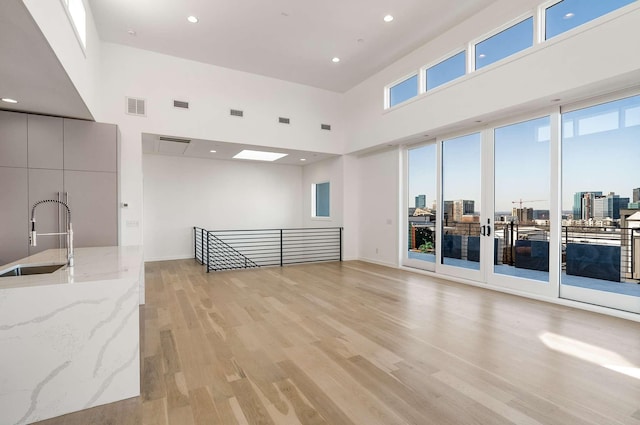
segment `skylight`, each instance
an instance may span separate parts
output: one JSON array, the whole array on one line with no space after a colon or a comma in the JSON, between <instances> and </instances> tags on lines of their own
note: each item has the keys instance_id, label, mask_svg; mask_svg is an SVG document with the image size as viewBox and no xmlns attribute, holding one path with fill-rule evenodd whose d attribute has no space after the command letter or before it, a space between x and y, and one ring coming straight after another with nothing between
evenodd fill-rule
<instances>
[{"instance_id":1,"label":"skylight","mask_svg":"<svg viewBox=\"0 0 640 425\"><path fill-rule=\"evenodd\" d=\"M283 153L269 152L249 150L244 150L237 154L232 158L237 159L242 159L262 161L274 161L278 159L283 158L289 154Z\"/></svg>"}]
</instances>

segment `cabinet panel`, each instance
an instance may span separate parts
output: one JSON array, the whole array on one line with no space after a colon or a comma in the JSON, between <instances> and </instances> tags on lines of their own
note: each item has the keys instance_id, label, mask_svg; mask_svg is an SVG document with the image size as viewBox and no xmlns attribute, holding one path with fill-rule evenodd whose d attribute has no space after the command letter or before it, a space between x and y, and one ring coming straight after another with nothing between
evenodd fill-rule
<instances>
[{"instance_id":1,"label":"cabinet panel","mask_svg":"<svg viewBox=\"0 0 640 425\"><path fill-rule=\"evenodd\" d=\"M63 118L32 115L28 115L27 121L28 125L28 168L63 169Z\"/></svg>"},{"instance_id":2,"label":"cabinet panel","mask_svg":"<svg viewBox=\"0 0 640 425\"><path fill-rule=\"evenodd\" d=\"M27 167L27 115L25 114L4 111L0 111L0 166L23 167Z\"/></svg>"},{"instance_id":3,"label":"cabinet panel","mask_svg":"<svg viewBox=\"0 0 640 425\"><path fill-rule=\"evenodd\" d=\"M117 245L117 182L116 173L76 171L64 170L64 189L68 196L68 202L71 209L74 237L74 243L75 247L110 246Z\"/></svg>"},{"instance_id":4,"label":"cabinet panel","mask_svg":"<svg viewBox=\"0 0 640 425\"><path fill-rule=\"evenodd\" d=\"M29 169L29 184L28 219L30 219L31 209L35 202L47 199L59 199L58 196L62 197L63 187L63 170ZM39 233L52 233L65 231L64 220L66 209L58 204L48 203L39 205L36 211L36 231ZM66 237L52 236L37 237L37 246L33 247L29 246L29 256L50 248L62 248L66 247Z\"/></svg>"},{"instance_id":5,"label":"cabinet panel","mask_svg":"<svg viewBox=\"0 0 640 425\"><path fill-rule=\"evenodd\" d=\"M117 147L116 126L112 124L108 124L85 121L64 119L64 170L73 170L115 172L117 171Z\"/></svg>"},{"instance_id":6,"label":"cabinet panel","mask_svg":"<svg viewBox=\"0 0 640 425\"><path fill-rule=\"evenodd\" d=\"M28 243L29 229L27 220L28 202L27 189L28 191L28 175L27 168L0 167L0 266L24 257L28 256Z\"/></svg>"}]
</instances>

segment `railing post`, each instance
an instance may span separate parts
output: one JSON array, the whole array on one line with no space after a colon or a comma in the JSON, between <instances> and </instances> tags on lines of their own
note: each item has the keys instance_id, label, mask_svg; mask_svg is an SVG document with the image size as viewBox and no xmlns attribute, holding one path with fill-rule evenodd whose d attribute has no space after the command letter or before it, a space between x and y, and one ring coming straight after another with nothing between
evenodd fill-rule
<instances>
[{"instance_id":1,"label":"railing post","mask_svg":"<svg viewBox=\"0 0 640 425\"><path fill-rule=\"evenodd\" d=\"M282 268L283 264L283 229L280 229L280 265Z\"/></svg>"},{"instance_id":2,"label":"railing post","mask_svg":"<svg viewBox=\"0 0 640 425\"><path fill-rule=\"evenodd\" d=\"M206 257L206 261L207 273L209 273L210 272L209 261L210 260L209 255L209 233L207 230L206 235L207 235L206 240L206 253L207 253ZM204 228L203 231L204 233Z\"/></svg>"},{"instance_id":3,"label":"railing post","mask_svg":"<svg viewBox=\"0 0 640 425\"><path fill-rule=\"evenodd\" d=\"M342 263L342 257L343 259L342 252L342 233L343 229L341 226L339 229L339 259Z\"/></svg>"}]
</instances>

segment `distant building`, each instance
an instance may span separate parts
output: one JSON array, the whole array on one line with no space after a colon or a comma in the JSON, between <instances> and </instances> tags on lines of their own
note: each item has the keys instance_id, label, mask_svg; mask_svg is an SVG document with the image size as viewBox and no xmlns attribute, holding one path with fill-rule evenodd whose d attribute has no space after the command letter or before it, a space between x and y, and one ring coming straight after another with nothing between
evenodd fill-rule
<instances>
[{"instance_id":1,"label":"distant building","mask_svg":"<svg viewBox=\"0 0 640 425\"><path fill-rule=\"evenodd\" d=\"M640 202L630 202L629 204L628 202L627 208L631 210L636 210L640 209Z\"/></svg>"},{"instance_id":2,"label":"distant building","mask_svg":"<svg viewBox=\"0 0 640 425\"><path fill-rule=\"evenodd\" d=\"M464 215L473 215L475 211L475 201L471 200L457 200L453 201L443 201L444 212L444 216L445 222L449 221L454 222L461 222Z\"/></svg>"},{"instance_id":3,"label":"distant building","mask_svg":"<svg viewBox=\"0 0 640 425\"><path fill-rule=\"evenodd\" d=\"M415 208L425 209L426 207L426 195L422 194L415 197Z\"/></svg>"},{"instance_id":4,"label":"distant building","mask_svg":"<svg viewBox=\"0 0 640 425\"><path fill-rule=\"evenodd\" d=\"M577 192L574 194L573 213L573 220L587 220L593 217L593 201L597 196L602 196L602 191L596 192Z\"/></svg>"},{"instance_id":5,"label":"distant building","mask_svg":"<svg viewBox=\"0 0 640 425\"><path fill-rule=\"evenodd\" d=\"M408 214L409 216L413 216L415 212L416 208L414 207L409 207L408 210Z\"/></svg>"},{"instance_id":6,"label":"distant building","mask_svg":"<svg viewBox=\"0 0 640 425\"><path fill-rule=\"evenodd\" d=\"M639 203L640 201L640 188L637 188L633 189L633 203Z\"/></svg>"},{"instance_id":7,"label":"distant building","mask_svg":"<svg viewBox=\"0 0 640 425\"><path fill-rule=\"evenodd\" d=\"M527 223L533 221L534 217L533 216L534 211L533 208L530 208L525 207L521 208L513 208L512 211L512 216L517 218L518 223Z\"/></svg>"},{"instance_id":8,"label":"distant building","mask_svg":"<svg viewBox=\"0 0 640 425\"><path fill-rule=\"evenodd\" d=\"M609 218L615 220L620 219L620 210L628 206L629 202L629 198L621 198L620 195L616 195L613 191L608 194L609 195L596 197L592 202L593 208L593 214L591 218L598 220Z\"/></svg>"},{"instance_id":9,"label":"distant building","mask_svg":"<svg viewBox=\"0 0 640 425\"><path fill-rule=\"evenodd\" d=\"M533 219L536 220L549 220L550 216L550 214L549 210L534 210L533 213Z\"/></svg>"}]
</instances>

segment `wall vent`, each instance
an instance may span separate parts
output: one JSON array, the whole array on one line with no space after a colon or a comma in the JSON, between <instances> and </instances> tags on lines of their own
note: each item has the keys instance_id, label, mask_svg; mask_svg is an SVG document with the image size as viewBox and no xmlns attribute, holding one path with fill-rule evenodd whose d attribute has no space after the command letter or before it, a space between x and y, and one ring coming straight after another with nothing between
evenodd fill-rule
<instances>
[{"instance_id":1,"label":"wall vent","mask_svg":"<svg viewBox=\"0 0 640 425\"><path fill-rule=\"evenodd\" d=\"M321 124L321 130L326 130L330 131L331 129L331 125L327 124Z\"/></svg>"},{"instance_id":2,"label":"wall vent","mask_svg":"<svg viewBox=\"0 0 640 425\"><path fill-rule=\"evenodd\" d=\"M159 140L163 141L179 143L183 143L187 144L191 142L191 140L189 139L184 139L171 137L161 136L160 135Z\"/></svg>"},{"instance_id":3,"label":"wall vent","mask_svg":"<svg viewBox=\"0 0 640 425\"><path fill-rule=\"evenodd\" d=\"M233 116L239 117L243 117L243 112L242 110L230 109L230 115Z\"/></svg>"},{"instance_id":4,"label":"wall vent","mask_svg":"<svg viewBox=\"0 0 640 425\"><path fill-rule=\"evenodd\" d=\"M290 124L290 119L288 118L283 117L279 117L279 123L286 124Z\"/></svg>"},{"instance_id":5,"label":"wall vent","mask_svg":"<svg viewBox=\"0 0 640 425\"><path fill-rule=\"evenodd\" d=\"M189 102L185 101L174 100L173 102L173 106L176 108L189 109Z\"/></svg>"},{"instance_id":6,"label":"wall vent","mask_svg":"<svg viewBox=\"0 0 640 425\"><path fill-rule=\"evenodd\" d=\"M142 116L146 116L146 103L145 99L134 98L130 97L126 97L126 113L132 115Z\"/></svg>"}]
</instances>

